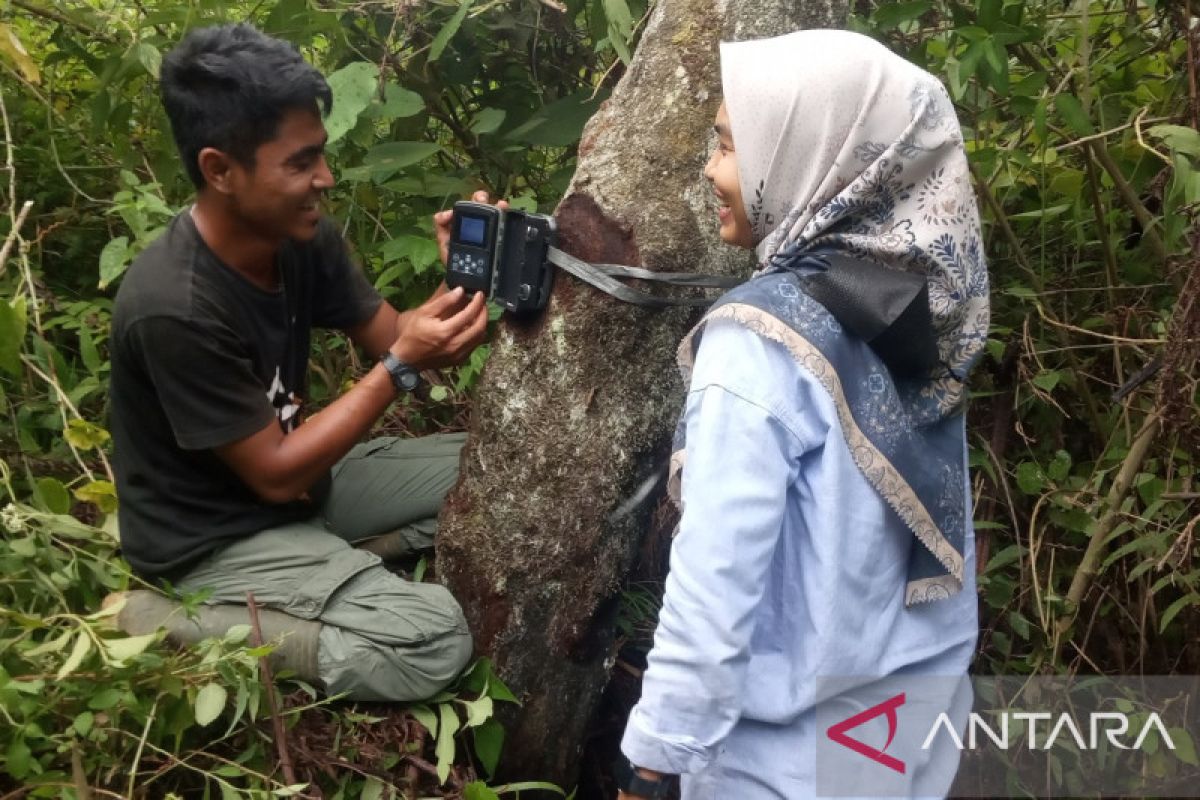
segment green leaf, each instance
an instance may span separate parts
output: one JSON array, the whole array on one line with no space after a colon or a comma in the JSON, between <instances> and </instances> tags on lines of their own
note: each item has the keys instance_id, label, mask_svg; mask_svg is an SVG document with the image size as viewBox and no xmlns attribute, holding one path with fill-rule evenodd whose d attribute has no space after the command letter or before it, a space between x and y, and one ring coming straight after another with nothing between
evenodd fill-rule
<instances>
[{"instance_id":1,"label":"green leaf","mask_svg":"<svg viewBox=\"0 0 1200 800\"><path fill-rule=\"evenodd\" d=\"M64 649L73 632L73 629L68 629L57 637L48 639L41 644L24 652L23 656L27 658L32 658L51 653L55 653ZM15 545L18 541L23 542L28 540L15 540L10 543Z\"/></svg>"},{"instance_id":2,"label":"green leaf","mask_svg":"<svg viewBox=\"0 0 1200 800\"><path fill-rule=\"evenodd\" d=\"M492 717L494 710L494 705L491 697L484 695L474 700L465 702L467 717L465 727L471 728L480 725L487 720Z\"/></svg>"},{"instance_id":3,"label":"green leaf","mask_svg":"<svg viewBox=\"0 0 1200 800\"><path fill-rule=\"evenodd\" d=\"M0 368L15 376L20 374L21 368L20 355L27 328L27 320L25 298L21 297L11 302L0 301Z\"/></svg>"},{"instance_id":4,"label":"green leaf","mask_svg":"<svg viewBox=\"0 0 1200 800\"><path fill-rule=\"evenodd\" d=\"M6 770L13 778L20 780L26 777L31 772L33 761L32 754L23 737L18 735L9 745L5 754L5 764Z\"/></svg>"},{"instance_id":5,"label":"green leaf","mask_svg":"<svg viewBox=\"0 0 1200 800\"><path fill-rule=\"evenodd\" d=\"M95 504L104 514L110 514L117 510L116 488L112 482L105 480L94 480L74 490L74 495L78 500Z\"/></svg>"},{"instance_id":6,"label":"green leaf","mask_svg":"<svg viewBox=\"0 0 1200 800\"><path fill-rule=\"evenodd\" d=\"M137 57L142 66L146 69L147 73L157 80L160 75L162 59L161 51L149 43L143 42L137 45Z\"/></svg>"},{"instance_id":7,"label":"green leaf","mask_svg":"<svg viewBox=\"0 0 1200 800\"><path fill-rule=\"evenodd\" d=\"M1031 495L1039 495L1043 490L1046 483L1046 477L1038 463L1026 461L1019 464L1016 469L1016 477L1018 486L1023 493Z\"/></svg>"},{"instance_id":8,"label":"green leaf","mask_svg":"<svg viewBox=\"0 0 1200 800\"><path fill-rule=\"evenodd\" d=\"M448 389L445 386L437 385L430 388L430 399L436 402L444 402L449 395Z\"/></svg>"},{"instance_id":9,"label":"green leaf","mask_svg":"<svg viewBox=\"0 0 1200 800\"><path fill-rule=\"evenodd\" d=\"M1047 472L1051 479L1061 483L1069 474L1072 463L1071 455L1067 451L1059 449L1055 454L1054 458L1047 468Z\"/></svg>"},{"instance_id":10,"label":"green leaf","mask_svg":"<svg viewBox=\"0 0 1200 800\"><path fill-rule=\"evenodd\" d=\"M94 714L89 711L83 711L76 716L72 725L75 731L82 736L86 736L92 729L94 722Z\"/></svg>"},{"instance_id":11,"label":"green leaf","mask_svg":"<svg viewBox=\"0 0 1200 800\"><path fill-rule=\"evenodd\" d=\"M144 634L120 639L102 640L104 648L110 659L120 662L141 654L156 639L157 633Z\"/></svg>"},{"instance_id":12,"label":"green leaf","mask_svg":"<svg viewBox=\"0 0 1200 800\"><path fill-rule=\"evenodd\" d=\"M194 709L196 722L202 726L207 726L218 717L226 704L227 692L222 685L215 683L210 683L202 687L196 696Z\"/></svg>"},{"instance_id":13,"label":"green leaf","mask_svg":"<svg viewBox=\"0 0 1200 800\"><path fill-rule=\"evenodd\" d=\"M61 680L71 674L81 665L93 646L91 636L85 629L78 632L72 651L56 673L56 680Z\"/></svg>"},{"instance_id":14,"label":"green leaf","mask_svg":"<svg viewBox=\"0 0 1200 800\"><path fill-rule=\"evenodd\" d=\"M1174 755L1181 761L1192 766L1200 766L1194 742L1189 732L1184 728L1170 728L1168 731L1175 746Z\"/></svg>"},{"instance_id":15,"label":"green leaf","mask_svg":"<svg viewBox=\"0 0 1200 800\"><path fill-rule=\"evenodd\" d=\"M354 127L360 115L368 106L376 89L379 73L378 66L370 62L355 62L345 66L329 75L327 80L333 95L333 103L331 111L325 119L325 126L329 143L336 142Z\"/></svg>"},{"instance_id":16,"label":"green leaf","mask_svg":"<svg viewBox=\"0 0 1200 800\"><path fill-rule=\"evenodd\" d=\"M431 737L436 737L438 730L438 722L437 715L432 712L427 706L421 705L413 706L408 709L409 713L426 729Z\"/></svg>"},{"instance_id":17,"label":"green leaf","mask_svg":"<svg viewBox=\"0 0 1200 800\"><path fill-rule=\"evenodd\" d=\"M490 677L488 683L488 695L495 700L519 703L518 699L498 677L493 673Z\"/></svg>"},{"instance_id":18,"label":"green leaf","mask_svg":"<svg viewBox=\"0 0 1200 800\"><path fill-rule=\"evenodd\" d=\"M1160 633L1164 632L1175 617L1185 608L1192 605L1200 604L1200 593L1192 592L1179 598L1166 608L1160 620L1159 629Z\"/></svg>"},{"instance_id":19,"label":"green leaf","mask_svg":"<svg viewBox=\"0 0 1200 800\"><path fill-rule=\"evenodd\" d=\"M552 146L567 146L577 142L585 124L606 96L603 92L592 98L592 90L584 90L560 99L542 108L523 123L507 133L504 138L530 144Z\"/></svg>"},{"instance_id":20,"label":"green leaf","mask_svg":"<svg viewBox=\"0 0 1200 800\"><path fill-rule=\"evenodd\" d=\"M1157 125L1146 129L1149 134L1160 139L1172 150L1186 155L1195 159L1200 159L1200 132L1190 127L1175 125Z\"/></svg>"},{"instance_id":21,"label":"green leaf","mask_svg":"<svg viewBox=\"0 0 1200 800\"><path fill-rule=\"evenodd\" d=\"M455 754L455 747L454 734L459 730L460 722L452 704L448 703L439 704L439 731L435 748L436 766L439 784L444 784L448 778Z\"/></svg>"},{"instance_id":22,"label":"green leaf","mask_svg":"<svg viewBox=\"0 0 1200 800\"><path fill-rule=\"evenodd\" d=\"M93 338L90 331L86 325L82 325L79 329L80 351L81 359L89 371L94 375L98 374L103 366L103 362L100 357Z\"/></svg>"},{"instance_id":23,"label":"green leaf","mask_svg":"<svg viewBox=\"0 0 1200 800\"><path fill-rule=\"evenodd\" d=\"M250 625L246 624L238 624L230 627L225 633L221 640L226 644L238 645L246 641L252 629Z\"/></svg>"},{"instance_id":24,"label":"green leaf","mask_svg":"<svg viewBox=\"0 0 1200 800\"><path fill-rule=\"evenodd\" d=\"M70 497L64 485L55 478L46 477L38 479L35 483L35 494L40 500L45 509L55 514L68 514L71 504Z\"/></svg>"},{"instance_id":25,"label":"green leaf","mask_svg":"<svg viewBox=\"0 0 1200 800\"><path fill-rule=\"evenodd\" d=\"M94 711L100 711L109 709L116 705L121 699L121 693L118 689L112 688L108 688L100 691L91 698L88 703L88 708Z\"/></svg>"},{"instance_id":26,"label":"green leaf","mask_svg":"<svg viewBox=\"0 0 1200 800\"><path fill-rule=\"evenodd\" d=\"M925 0L914 2L883 3L875 10L872 17L875 27L881 30L894 29L905 23L915 20L928 11L932 7L932 3Z\"/></svg>"},{"instance_id":27,"label":"green leaf","mask_svg":"<svg viewBox=\"0 0 1200 800\"><path fill-rule=\"evenodd\" d=\"M479 135L492 133L499 128L506 116L506 111L502 109L490 108L483 108L476 116L471 125L470 130L474 133Z\"/></svg>"},{"instance_id":28,"label":"green leaf","mask_svg":"<svg viewBox=\"0 0 1200 800\"><path fill-rule=\"evenodd\" d=\"M1095 132L1091 120L1083 108L1081 103L1075 95L1063 92L1056 95L1054 102L1058 112L1072 132L1080 136L1086 136Z\"/></svg>"},{"instance_id":29,"label":"green leaf","mask_svg":"<svg viewBox=\"0 0 1200 800\"><path fill-rule=\"evenodd\" d=\"M473 737L475 753L486 773L490 776L494 774L502 749L505 733L503 728L497 719L493 718L482 723L473 730Z\"/></svg>"},{"instance_id":30,"label":"green leaf","mask_svg":"<svg viewBox=\"0 0 1200 800\"><path fill-rule=\"evenodd\" d=\"M40 84L40 73L37 65L13 30L6 24L0 23L0 56L4 56L14 64L26 80L33 84Z\"/></svg>"},{"instance_id":31,"label":"green leaf","mask_svg":"<svg viewBox=\"0 0 1200 800\"><path fill-rule=\"evenodd\" d=\"M1039 373L1031 381L1038 387L1048 392L1053 390L1059 383L1061 379L1061 373L1055 370L1050 370Z\"/></svg>"},{"instance_id":32,"label":"green leaf","mask_svg":"<svg viewBox=\"0 0 1200 800\"><path fill-rule=\"evenodd\" d=\"M435 37L431 44L428 58L430 62L437 61L447 45L459 29L474 0L461 0L460 6L451 18Z\"/></svg>"},{"instance_id":33,"label":"green leaf","mask_svg":"<svg viewBox=\"0 0 1200 800\"><path fill-rule=\"evenodd\" d=\"M108 442L111 437L108 431L99 426L82 419L71 419L63 435L71 445L82 450L98 449Z\"/></svg>"},{"instance_id":34,"label":"green leaf","mask_svg":"<svg viewBox=\"0 0 1200 800\"><path fill-rule=\"evenodd\" d=\"M377 183L384 181L400 169L423 160L441 150L441 145L427 142L402 141L380 144L370 149L366 155L361 166L342 171L342 178L352 181L361 181L369 178Z\"/></svg>"},{"instance_id":35,"label":"green leaf","mask_svg":"<svg viewBox=\"0 0 1200 800\"><path fill-rule=\"evenodd\" d=\"M99 257L99 288L104 289L119 277L127 268L129 261L129 241L127 236L121 236L109 241L102 250Z\"/></svg>"},{"instance_id":36,"label":"green leaf","mask_svg":"<svg viewBox=\"0 0 1200 800\"><path fill-rule=\"evenodd\" d=\"M386 119L406 118L415 115L424 109L424 101L419 94L393 83L387 83L384 89L384 99L374 112L375 117Z\"/></svg>"},{"instance_id":37,"label":"green leaf","mask_svg":"<svg viewBox=\"0 0 1200 800\"><path fill-rule=\"evenodd\" d=\"M409 262L420 272L426 267L439 261L439 253L436 241L427 236L407 235L397 236L384 243L380 248L380 254L384 264L403 259Z\"/></svg>"},{"instance_id":38,"label":"green leaf","mask_svg":"<svg viewBox=\"0 0 1200 800\"><path fill-rule=\"evenodd\" d=\"M360 796L360 800L380 800L383 795L384 785L378 778L372 777L368 777L364 784Z\"/></svg>"},{"instance_id":39,"label":"green leaf","mask_svg":"<svg viewBox=\"0 0 1200 800\"><path fill-rule=\"evenodd\" d=\"M499 795L482 781L476 781L465 786L463 796L465 800L499 800Z\"/></svg>"}]
</instances>

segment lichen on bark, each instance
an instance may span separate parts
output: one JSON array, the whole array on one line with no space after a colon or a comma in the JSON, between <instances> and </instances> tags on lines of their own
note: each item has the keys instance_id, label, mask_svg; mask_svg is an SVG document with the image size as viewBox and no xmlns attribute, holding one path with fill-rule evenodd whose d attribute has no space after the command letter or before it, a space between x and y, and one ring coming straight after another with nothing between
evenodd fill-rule
<instances>
[{"instance_id":1,"label":"lichen on bark","mask_svg":"<svg viewBox=\"0 0 1200 800\"><path fill-rule=\"evenodd\" d=\"M507 321L500 330L477 393L460 478L441 515L438 539L438 572L464 606L479 652L488 655L524 705L505 714L509 735L501 765L506 775L573 783L586 728L608 676L618 592L653 506L653 497L636 512L614 520L611 512L664 464L683 392L674 363L676 346L698 313L687 309L647 310L623 304L560 272L548 309L534 321ZM809 4L771 0L662 0L653 12L629 70L583 132L576 175L556 213L562 249L590 262L642 265L652 269L749 274L750 257L719 244L715 202L702 173L719 96L718 41L835 24L845 16L845 3L826 0Z\"/></svg>"}]
</instances>

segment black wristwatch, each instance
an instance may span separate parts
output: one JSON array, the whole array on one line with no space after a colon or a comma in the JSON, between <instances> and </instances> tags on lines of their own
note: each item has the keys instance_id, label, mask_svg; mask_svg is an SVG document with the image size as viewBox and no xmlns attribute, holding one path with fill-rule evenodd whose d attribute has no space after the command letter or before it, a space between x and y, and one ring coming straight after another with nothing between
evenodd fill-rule
<instances>
[{"instance_id":1,"label":"black wristwatch","mask_svg":"<svg viewBox=\"0 0 1200 800\"><path fill-rule=\"evenodd\" d=\"M637 774L635 766L623 755L619 755L613 767L618 789L622 792L651 800L663 800L667 797L670 790L670 782L664 777L654 780L645 778Z\"/></svg>"},{"instance_id":2,"label":"black wristwatch","mask_svg":"<svg viewBox=\"0 0 1200 800\"><path fill-rule=\"evenodd\" d=\"M389 373L391 381L399 393L412 392L420 385L420 374L416 368L401 361L389 351L380 357L380 362Z\"/></svg>"}]
</instances>

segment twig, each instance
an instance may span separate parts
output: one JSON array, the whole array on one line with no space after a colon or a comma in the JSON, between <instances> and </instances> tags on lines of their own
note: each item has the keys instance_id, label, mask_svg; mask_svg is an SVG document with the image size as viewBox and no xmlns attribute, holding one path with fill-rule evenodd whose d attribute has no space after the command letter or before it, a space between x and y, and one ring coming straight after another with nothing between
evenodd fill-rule
<instances>
[{"instance_id":1,"label":"twig","mask_svg":"<svg viewBox=\"0 0 1200 800\"><path fill-rule=\"evenodd\" d=\"M272 672L266 656L260 656L259 661L261 670L266 687L275 740L280 763L287 785L292 786L298 783L293 767L287 743L286 730L278 709L275 693L275 686ZM247 591L246 598L256 647L261 647L264 643L262 636L258 613L253 592Z\"/></svg>"},{"instance_id":2,"label":"twig","mask_svg":"<svg viewBox=\"0 0 1200 800\"><path fill-rule=\"evenodd\" d=\"M1141 120L1140 116L1137 120L1109 129L1093 134L1069 141L1063 144L1058 145L1048 148L1057 152L1091 142L1097 140L1104 139L1111 135L1128 129L1134 126L1138 120L1152 123L1169 121L1172 117L1156 117L1145 120Z\"/></svg>"},{"instance_id":3,"label":"twig","mask_svg":"<svg viewBox=\"0 0 1200 800\"><path fill-rule=\"evenodd\" d=\"M1143 108L1134 121L1133 125L1137 139L1142 148L1155 155L1169 167L1174 167L1173 163L1169 157L1150 146L1146 143L1143 137L1141 127L1141 121L1148 109Z\"/></svg>"},{"instance_id":4,"label":"twig","mask_svg":"<svg viewBox=\"0 0 1200 800\"><path fill-rule=\"evenodd\" d=\"M1060 640L1076 617L1081 602L1096 575L1110 535L1121 517L1121 507L1152 445L1161 429L1162 420L1157 410L1150 413L1134 438L1105 499L1106 510L1098 521L1073 577L1066 596L1066 612L1059 618L1056 628L1056 638L1052 663L1057 663Z\"/></svg>"},{"instance_id":5,"label":"twig","mask_svg":"<svg viewBox=\"0 0 1200 800\"><path fill-rule=\"evenodd\" d=\"M1110 176L1119 194L1142 228L1142 234L1147 240L1151 250L1158 261L1166 263L1168 256L1165 244L1157 228L1159 224L1146 208L1113 159L1102 142L1093 142L1088 146L1100 165Z\"/></svg>"},{"instance_id":6,"label":"twig","mask_svg":"<svg viewBox=\"0 0 1200 800\"><path fill-rule=\"evenodd\" d=\"M139 741L129 773L129 778L127 792L127 800L134 800L133 792L136 785L136 780L137 772L141 757L147 740L149 736L151 726L155 717L157 706L157 697L152 706L146 721L142 735Z\"/></svg>"},{"instance_id":7,"label":"twig","mask_svg":"<svg viewBox=\"0 0 1200 800\"><path fill-rule=\"evenodd\" d=\"M16 241L18 237L18 233L33 205L33 200L27 200L23 205L14 222L0 250L0 276L4 273L8 256L12 246Z\"/></svg>"},{"instance_id":8,"label":"twig","mask_svg":"<svg viewBox=\"0 0 1200 800\"><path fill-rule=\"evenodd\" d=\"M25 10L30 13L58 23L62 25L71 27L87 34L91 37L111 42L112 38L104 33L84 23L73 20L58 12L40 7L24 0L11 0L11 5Z\"/></svg>"}]
</instances>

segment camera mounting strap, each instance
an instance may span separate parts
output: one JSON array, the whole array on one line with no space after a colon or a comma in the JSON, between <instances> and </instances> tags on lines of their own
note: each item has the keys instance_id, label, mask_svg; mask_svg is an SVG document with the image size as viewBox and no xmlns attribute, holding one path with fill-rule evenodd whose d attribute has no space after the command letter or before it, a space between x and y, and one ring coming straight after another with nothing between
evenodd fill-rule
<instances>
[{"instance_id":1,"label":"camera mounting strap","mask_svg":"<svg viewBox=\"0 0 1200 800\"><path fill-rule=\"evenodd\" d=\"M676 306L698 307L711 305L715 298L696 297L676 298L653 295L630 287L620 282L617 278L633 278L679 286L727 289L742 283L742 279L690 273L668 272L656 272L637 267L607 264L594 265L574 257L554 247L549 247L547 256L548 260L581 280L622 301L644 307L657 308Z\"/></svg>"}]
</instances>

